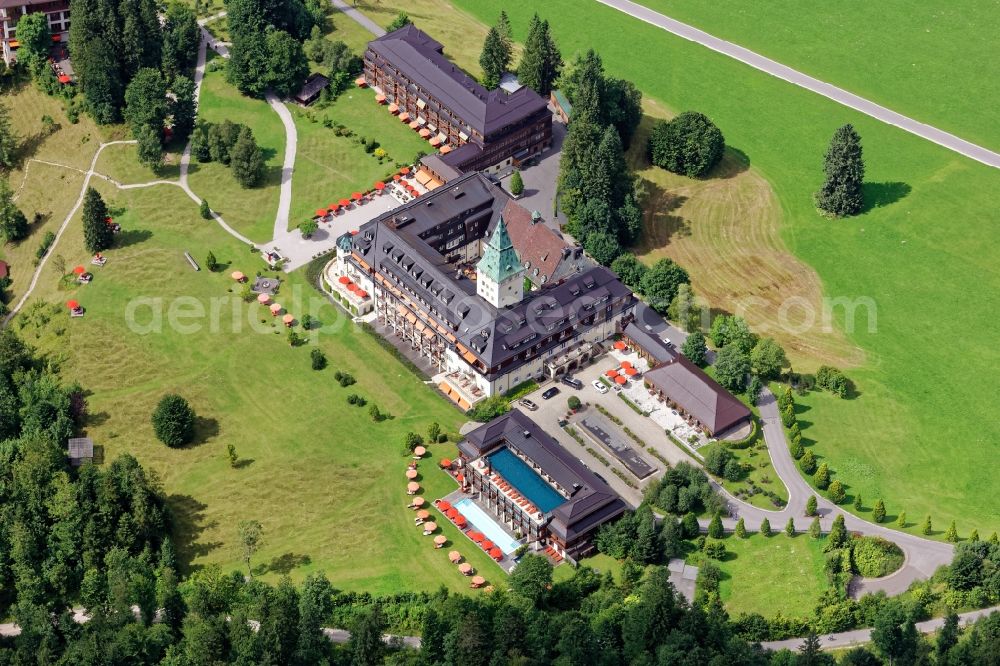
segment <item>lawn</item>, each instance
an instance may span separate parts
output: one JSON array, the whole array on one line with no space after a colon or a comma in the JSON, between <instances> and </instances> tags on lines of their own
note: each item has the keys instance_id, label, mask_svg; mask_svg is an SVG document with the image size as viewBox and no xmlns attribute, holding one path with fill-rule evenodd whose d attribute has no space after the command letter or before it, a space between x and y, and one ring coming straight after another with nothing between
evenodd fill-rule
<instances>
[{"instance_id":1,"label":"lawn","mask_svg":"<svg viewBox=\"0 0 1000 666\"><path fill-rule=\"evenodd\" d=\"M71 124L63 111L61 102L40 92L33 85L22 85L3 93L3 100L10 110L13 126L22 143L19 153L20 164L6 175L16 197L16 205L23 211L31 225L28 237L16 244L0 245L0 258L9 263L13 282L7 292L10 302L14 303L25 291L35 270L36 251L48 231L55 233L79 196L83 178L81 171L88 169L101 141L121 138L124 129L120 126L98 128L86 115L81 115L77 124ZM44 133L41 121L42 115L49 115L55 122L55 131L49 134Z\"/></svg>"},{"instance_id":2,"label":"lawn","mask_svg":"<svg viewBox=\"0 0 1000 666\"><path fill-rule=\"evenodd\" d=\"M696 0L640 0L642 4L845 89L995 150L1000 150L1000 130L994 112L1000 101L996 86L982 84L991 74L991 64L1000 61L1000 14L995 3L966 0L944 4L886 0L876 3L854 0L844 3L803 3L791 0L751 3L735 0L707 3Z\"/></svg>"},{"instance_id":3,"label":"lawn","mask_svg":"<svg viewBox=\"0 0 1000 666\"><path fill-rule=\"evenodd\" d=\"M1000 502L991 470L997 457L1000 422L981 416L996 411L990 397L1000 378L1000 353L992 343L997 333L996 317L980 296L1000 290L1000 244L984 243L999 215L990 195L1000 182L998 172L598 4L553 0L540 9L566 56L598 44L609 73L633 80L644 93L673 109L697 109L709 115L722 129L728 141L771 186L780 208L779 236L784 246L817 272L825 299L849 299L860 305L852 324L845 308L827 300L826 328L843 330L851 344L864 351L864 364L848 372L860 390L855 400L838 401L819 394L806 399L805 431L846 483L867 497L883 496L889 505L903 504L909 515L931 514L938 525L957 520L960 532L1000 530ZM822 156L836 126L851 121L863 137L867 168L866 195L871 206L859 218L828 221L815 212L811 197L822 181ZM787 333L795 334L793 313L805 307L784 284L761 286L788 296L751 301L754 307L767 309L780 302L779 310L760 318L779 321L784 309ZM485 24L495 20L496 5L486 0L459 0L455 3ZM515 38L524 39L528 21L536 6L509 6ZM804 359L796 363L799 370L814 369L822 359ZM733 294L746 294L744 282L731 283ZM450 23L463 26L472 18L459 14ZM605 40L607 34L628 35L628 39ZM731 257L723 254L717 261L724 266ZM447 34L434 33L448 45Z\"/></svg>"},{"instance_id":4,"label":"lawn","mask_svg":"<svg viewBox=\"0 0 1000 666\"><path fill-rule=\"evenodd\" d=\"M311 217L316 209L351 195L353 191L371 189L374 183L392 173L398 164L411 164L418 152L432 152L432 148L415 133L376 103L371 89L350 89L326 108L304 109L291 106L298 133L296 168L293 180L293 198L290 220L293 225ZM381 162L374 154L366 153L359 141L362 137L376 140L388 154ZM326 127L322 122L327 119L354 132L352 137L337 136L334 129Z\"/></svg>"},{"instance_id":5,"label":"lawn","mask_svg":"<svg viewBox=\"0 0 1000 666\"><path fill-rule=\"evenodd\" d=\"M620 581L622 562L607 555L601 553L582 559L578 562L582 566L588 566L600 573L611 572L616 579ZM554 568L553 573L553 581L558 582L570 580L575 575L576 569L565 562Z\"/></svg>"},{"instance_id":6,"label":"lawn","mask_svg":"<svg viewBox=\"0 0 1000 666\"><path fill-rule=\"evenodd\" d=\"M260 305L235 303L229 272L238 268L252 276L264 263L215 224L199 219L196 206L178 189L166 186L117 192L104 182L97 184L112 204L127 209L116 217L123 224L122 247L108 252L109 265L96 271L93 284L60 292L55 275L42 280L36 301L50 303L54 316L44 328L28 323L21 334L59 362L65 382L78 381L89 390L87 435L105 449L105 460L126 452L135 455L163 486L176 521L179 552L186 570L212 564L238 568L237 523L254 518L264 524L265 546L253 559L257 572L272 580L287 572L297 580L312 571L325 571L338 588L376 593L437 589L441 583L458 592L468 585L440 551L413 526L405 491L403 437L408 430L424 432L433 420L455 434L463 417L307 285L301 272L287 276L278 298L297 317L312 312L325 326L305 347L290 348L284 333ZM188 398L199 415L197 443L183 449L170 450L154 439L148 415L160 397L172 391ZM454 489L454 482L436 468L436 459L455 454L454 444L432 446L430 456L421 466L422 494L430 500ZM500 569L442 520L444 532L492 583L501 579ZM78 217L58 247L70 265L86 259ZM225 268L220 273L193 272L182 255L188 249L200 262L211 249ZM366 409L347 405L347 393L364 395L392 418L373 424ZM61 304L73 296L88 310L85 318L69 321ZM325 352L331 367L319 372L310 369L310 350L317 346ZM345 390L332 380L335 369L352 372L358 383ZM242 462L232 469L225 452L233 443ZM151 325L162 303L161 333ZM208 319L188 314L201 308L209 313ZM22 318L35 323L39 313Z\"/></svg>"},{"instance_id":7,"label":"lawn","mask_svg":"<svg viewBox=\"0 0 1000 666\"><path fill-rule=\"evenodd\" d=\"M183 146L172 146L170 151L164 153L164 165L157 171L139 163L137 156L137 150L135 144L119 144L106 147L102 152L98 160L95 171L112 178L120 183L125 184L143 183L158 180L178 180L180 173L180 162Z\"/></svg>"},{"instance_id":8,"label":"lawn","mask_svg":"<svg viewBox=\"0 0 1000 666\"><path fill-rule=\"evenodd\" d=\"M753 469L740 481L735 482L719 477L714 477L730 493L735 494L740 491L750 491L750 481L761 489L771 491L787 503L788 496L787 489L775 472L765 443L762 438L758 438L755 444L745 449L727 448L739 463L752 465ZM757 493L744 500L757 507L768 510L781 510L762 494ZM719 442L708 445L698 450L702 455L706 455L714 447L725 447L724 443Z\"/></svg>"},{"instance_id":9,"label":"lawn","mask_svg":"<svg viewBox=\"0 0 1000 666\"><path fill-rule=\"evenodd\" d=\"M720 583L720 597L732 617L744 613L758 613L770 618L778 609L785 617L802 617L809 616L827 585L824 569L823 539L815 540L804 534L788 537L781 531L766 538L755 532L744 539L729 534L722 540L727 550L725 560L717 563L724 575ZM689 562L698 566L698 557L688 557ZM773 525L771 529L780 530L783 526Z\"/></svg>"},{"instance_id":10,"label":"lawn","mask_svg":"<svg viewBox=\"0 0 1000 666\"><path fill-rule=\"evenodd\" d=\"M211 122L221 122L226 119L249 126L264 154L266 170L263 183L256 188L244 189L234 179L228 167L214 162L201 164L193 159L189 171L189 183L193 191L207 200L211 207L226 220L228 224L252 240L258 242L268 242L273 236L273 226L279 198L279 189L285 146L285 132L279 117L264 100L244 96L226 81L224 70L206 71L201 90L199 105L199 119ZM215 62L215 58L210 58L209 63Z\"/></svg>"}]
</instances>

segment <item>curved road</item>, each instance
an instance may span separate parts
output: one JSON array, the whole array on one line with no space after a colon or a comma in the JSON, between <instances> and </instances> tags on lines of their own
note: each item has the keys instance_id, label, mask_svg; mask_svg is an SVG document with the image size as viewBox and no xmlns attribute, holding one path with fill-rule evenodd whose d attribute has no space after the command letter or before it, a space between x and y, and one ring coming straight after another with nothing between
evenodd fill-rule
<instances>
[{"instance_id":1,"label":"curved road","mask_svg":"<svg viewBox=\"0 0 1000 666\"><path fill-rule=\"evenodd\" d=\"M871 642L871 628L866 628L831 634L827 634L819 636L823 649L843 649ZM959 614L959 626L966 626L987 615L1000 611L1000 606L993 607ZM777 641L770 641L760 643L764 648L772 650L788 649L793 651L797 651L805 639L800 638ZM924 634L938 631L944 624L944 618L936 618L916 623L916 627L919 632Z\"/></svg>"},{"instance_id":2,"label":"curved road","mask_svg":"<svg viewBox=\"0 0 1000 666\"><path fill-rule=\"evenodd\" d=\"M1000 168L1000 154L932 126L920 122L835 86L812 77L733 43L720 39L694 27L676 20L629 0L596 0L601 3L680 37L699 44L766 73L813 92L888 124L892 125L991 167Z\"/></svg>"},{"instance_id":3,"label":"curved road","mask_svg":"<svg viewBox=\"0 0 1000 666\"><path fill-rule=\"evenodd\" d=\"M797 531L806 531L813 519L805 515L805 505L810 495L816 495L820 522L824 532L829 532L836 515L843 515L848 530L866 535L882 537L898 544L905 554L905 564L891 575L878 579L857 579L851 589L852 596L858 597L869 592L883 591L890 596L904 592L913 581L930 577L938 567L950 564L955 548L950 544L922 538L863 520L839 507L815 492L802 476L790 453L774 395L766 388L762 393L758 403L763 434L775 471L787 488L789 496L788 504L778 512L758 508L741 501L726 493L738 517L742 517L748 530L757 530L765 517L774 531L781 530L790 517L794 520ZM730 531L735 527L736 519L727 518L722 520L725 528Z\"/></svg>"}]
</instances>

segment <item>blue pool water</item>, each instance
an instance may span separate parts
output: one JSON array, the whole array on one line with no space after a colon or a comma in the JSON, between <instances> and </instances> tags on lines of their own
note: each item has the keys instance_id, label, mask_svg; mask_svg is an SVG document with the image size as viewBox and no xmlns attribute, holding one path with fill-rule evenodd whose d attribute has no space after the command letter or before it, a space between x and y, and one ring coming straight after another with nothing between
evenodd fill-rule
<instances>
[{"instance_id":1,"label":"blue pool water","mask_svg":"<svg viewBox=\"0 0 1000 666\"><path fill-rule=\"evenodd\" d=\"M484 533L488 539L508 555L514 552L520 544L505 532L496 521L471 500L466 498L455 503L454 507L478 530Z\"/></svg>"},{"instance_id":2,"label":"blue pool water","mask_svg":"<svg viewBox=\"0 0 1000 666\"><path fill-rule=\"evenodd\" d=\"M517 489L517 491L531 502L544 513L548 512L566 501L559 493L550 486L530 467L506 447L488 457L492 468Z\"/></svg>"}]
</instances>

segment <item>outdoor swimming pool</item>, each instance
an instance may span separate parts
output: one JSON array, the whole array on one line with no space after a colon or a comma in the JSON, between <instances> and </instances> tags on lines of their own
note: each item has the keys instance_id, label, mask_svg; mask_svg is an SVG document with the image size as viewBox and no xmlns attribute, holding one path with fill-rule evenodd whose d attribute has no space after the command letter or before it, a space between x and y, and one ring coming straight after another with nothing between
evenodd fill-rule
<instances>
[{"instance_id":1,"label":"outdoor swimming pool","mask_svg":"<svg viewBox=\"0 0 1000 666\"><path fill-rule=\"evenodd\" d=\"M510 555L521 545L504 531L497 522L470 499L466 498L455 503L454 507L477 529L485 534L487 538L503 551L506 555Z\"/></svg>"},{"instance_id":2,"label":"outdoor swimming pool","mask_svg":"<svg viewBox=\"0 0 1000 666\"><path fill-rule=\"evenodd\" d=\"M488 457L492 468L517 489L517 491L544 513L548 512L566 501L557 491L550 486L530 467L506 447Z\"/></svg>"}]
</instances>

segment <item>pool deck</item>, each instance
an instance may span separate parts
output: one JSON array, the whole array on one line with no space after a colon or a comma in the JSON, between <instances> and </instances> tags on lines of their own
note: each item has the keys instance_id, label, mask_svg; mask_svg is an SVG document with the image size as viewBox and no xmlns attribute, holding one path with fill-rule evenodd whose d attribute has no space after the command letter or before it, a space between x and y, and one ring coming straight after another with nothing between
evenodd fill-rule
<instances>
[{"instance_id":1,"label":"pool deck","mask_svg":"<svg viewBox=\"0 0 1000 666\"><path fill-rule=\"evenodd\" d=\"M470 500L477 504L489 516L490 511L470 495L458 489L439 499L444 499L454 506L458 502L465 500ZM468 522L468 526L465 530L461 530L466 537L466 542L463 546L458 543L454 544L454 548L462 553L462 548L469 548L481 550L480 546L467 537L468 532L477 530L482 531L481 527L472 522L469 516L465 516ZM515 565L514 561L510 556L505 554L502 560L496 564L505 572L509 574L513 569ZM494 521L501 529L513 539L514 538L508 529L498 521ZM437 509L435 504L434 509L441 513L443 520L451 522L444 514Z\"/></svg>"}]
</instances>

